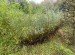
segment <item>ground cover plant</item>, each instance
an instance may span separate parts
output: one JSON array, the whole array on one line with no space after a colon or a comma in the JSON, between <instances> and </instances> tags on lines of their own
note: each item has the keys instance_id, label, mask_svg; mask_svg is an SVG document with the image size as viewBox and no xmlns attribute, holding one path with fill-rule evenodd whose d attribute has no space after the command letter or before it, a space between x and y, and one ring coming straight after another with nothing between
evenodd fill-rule
<instances>
[{"instance_id":1,"label":"ground cover plant","mask_svg":"<svg viewBox=\"0 0 75 55\"><path fill-rule=\"evenodd\" d=\"M42 45L40 44L40 46L38 46L39 44L37 44L39 41L41 42L41 41L44 41L46 37L50 37L50 33L52 36L55 36L55 34L56 34L56 36L60 36L56 33L58 31L58 28L60 28L62 25L64 20L64 15L63 15L63 12L61 10L59 10L59 7L57 8L57 7L54 8L53 7L52 8L49 6L48 8L47 6L44 5L40 5L40 6L39 5L34 5L34 4L29 3L27 1L22 1L22 2L14 2L14 0L10 1L9 0L0 0L0 53L1 55L15 55L16 54L16 55L38 55L39 54L39 55L42 55L43 54L43 55L47 55L48 53L47 52L44 54L44 52L42 51L42 54L39 53L39 52L37 52L37 50L36 50L37 48L40 47L41 49L45 51L45 49L47 50L45 47L48 46L49 49L51 47L52 49L49 50L48 51L53 51L53 52L49 53L51 55L52 54L52 55L55 54L55 52L57 51L57 53L59 53L59 55L61 54L61 52L64 52L65 55L68 55L68 52L69 52L69 55L74 55L74 53L71 50L65 47L64 47L64 45L61 44L61 41L59 40L59 37L55 39L54 37L53 39L52 42L50 40L49 43L46 43ZM32 46L35 46L35 42L37 47L33 48ZM56 44L58 44L59 43L60 46L58 47L56 46ZM31 52L29 48L33 48L33 50ZM24 49L24 51L26 52L26 54L25 53L23 53L23 49ZM43 46L43 48L45 48L45 49L42 49L42 46ZM29 49L28 51L25 51L25 50ZM29 54L28 54L28 51L30 51ZM58 43L56 41L59 40ZM53 45L55 45L54 47ZM24 49L24 47L26 48ZM37 53L35 53L36 51ZM51 44L53 44L51 45ZM15 52L17 52L15 53ZM52 35L53 34L53 35ZM44 40L43 40L44 39ZM57 39L57 40L56 40ZM60 43L59 42L60 42ZM61 44L61 45L60 44ZM16 46L17 45L17 46ZM49 45L49 46L48 45ZM16 47L15 46L16 46ZM22 47L22 48L21 48ZM56 48L56 49L55 49ZM38 49L39 50L39 49ZM41 50L40 51L41 51ZM31 53L32 52L32 53Z\"/></svg>"}]
</instances>

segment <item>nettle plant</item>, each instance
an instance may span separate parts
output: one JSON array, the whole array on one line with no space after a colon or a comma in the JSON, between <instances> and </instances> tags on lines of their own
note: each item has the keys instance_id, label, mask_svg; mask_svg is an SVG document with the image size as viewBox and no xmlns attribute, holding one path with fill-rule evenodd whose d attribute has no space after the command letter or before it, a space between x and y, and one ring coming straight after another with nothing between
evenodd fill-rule
<instances>
[{"instance_id":1,"label":"nettle plant","mask_svg":"<svg viewBox=\"0 0 75 55\"><path fill-rule=\"evenodd\" d=\"M11 7L15 5L11 4L13 5L11 6L9 6L7 4L3 5L0 5L0 15L1 13L0 18L0 22L1 20L0 25L0 33L1 39L0 40L4 40L4 42L2 42L0 41L3 45L5 42L6 45L12 42L14 44L12 45L17 44L22 40L28 40L30 42L34 41L34 39L36 39L38 37L43 37L38 35L42 34L42 36L45 32L52 31L56 28L54 27L57 27L60 23L63 17L63 13L61 12L58 11L60 10L48 9L44 6L43 5L44 10L43 9L42 13L37 13L33 14L29 13L31 14L27 13L29 14L24 13L20 8L20 10L18 9L14 9L17 7L12 8L14 7ZM46 12L44 14L43 10L44 11Z\"/></svg>"}]
</instances>

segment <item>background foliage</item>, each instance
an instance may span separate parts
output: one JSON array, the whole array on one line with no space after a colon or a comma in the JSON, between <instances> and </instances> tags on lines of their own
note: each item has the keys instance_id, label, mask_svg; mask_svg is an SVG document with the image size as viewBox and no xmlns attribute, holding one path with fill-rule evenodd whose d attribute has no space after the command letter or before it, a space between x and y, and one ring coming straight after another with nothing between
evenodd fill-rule
<instances>
[{"instance_id":1,"label":"background foliage","mask_svg":"<svg viewBox=\"0 0 75 55\"><path fill-rule=\"evenodd\" d=\"M54 28L57 27L60 23L63 18L64 18L63 13L63 12L59 10L59 6L56 10L56 8L52 8L49 6L50 7L43 5L39 5L41 6L33 4L29 3L28 3L25 1L20 2L16 2L12 0L8 1L10 0L0 0L0 54L3 55L7 55L11 54L14 55L14 53L13 49L15 46L15 45L19 44L19 42L23 39L30 41L34 41L32 40L36 38L40 36L35 36L41 34L42 34L46 32L48 32L48 30L52 31L56 29ZM70 50L66 48L65 50L65 47L61 46L59 48L56 46L51 45L52 44L54 43L54 45L55 45L56 42L50 42L52 43L47 45L50 45L48 47L52 46L52 48L53 49L49 50L50 51L54 49L55 50L54 48L57 48L58 52L62 52L63 50L66 54L67 55L69 54L66 52L69 52L73 55L75 54ZM37 47L32 51L37 51L35 50L39 47L37 45ZM28 47L25 47L25 49L27 48L28 50ZM16 51L16 54L18 54L21 52L17 53ZM46 45L42 46L45 47ZM26 53L28 54L27 51ZM57 37L56 39L58 39ZM40 48L42 48L41 46ZM34 55L34 52L33 53Z\"/></svg>"}]
</instances>

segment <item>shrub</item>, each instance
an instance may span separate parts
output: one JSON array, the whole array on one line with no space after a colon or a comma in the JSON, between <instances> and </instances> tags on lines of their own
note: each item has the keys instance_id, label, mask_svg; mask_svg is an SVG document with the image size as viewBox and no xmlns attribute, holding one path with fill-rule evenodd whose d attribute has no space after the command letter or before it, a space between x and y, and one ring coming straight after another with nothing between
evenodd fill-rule
<instances>
[{"instance_id":1,"label":"shrub","mask_svg":"<svg viewBox=\"0 0 75 55\"><path fill-rule=\"evenodd\" d=\"M16 44L17 44L22 40L20 39L25 39L26 41L26 39L30 41L31 41L36 38L40 36L36 36L37 35L42 34L48 31L49 30L54 30L55 27L59 25L61 20L63 17L63 16L62 12L57 11L59 10L55 11L51 9L46 11L46 13L37 13L33 14L29 13L30 14L26 14L21 10L23 9L19 9L20 6L16 4L17 3L10 5L12 6L8 6L5 2L5 4L0 5L0 46L4 47L7 46L11 46L9 47L13 46L12 47ZM32 36L30 36L31 34ZM34 34L35 36L33 36Z\"/></svg>"}]
</instances>

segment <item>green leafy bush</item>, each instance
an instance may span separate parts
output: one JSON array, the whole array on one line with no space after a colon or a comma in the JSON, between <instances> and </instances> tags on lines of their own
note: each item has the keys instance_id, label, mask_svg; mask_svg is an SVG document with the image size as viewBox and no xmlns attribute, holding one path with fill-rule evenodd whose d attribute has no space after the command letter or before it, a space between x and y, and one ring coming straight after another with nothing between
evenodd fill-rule
<instances>
[{"instance_id":1,"label":"green leafy bush","mask_svg":"<svg viewBox=\"0 0 75 55\"><path fill-rule=\"evenodd\" d=\"M63 17L63 16L62 12L56 11L56 12L53 10L52 9L45 11L47 13L40 13L36 12L35 14L29 13L30 14L25 14L22 10L20 5L17 3L15 3L9 6L7 3L4 3L0 5L0 45L2 48L3 46L5 50L6 46L10 46L7 48L10 48L14 46L14 45L19 43L21 40L22 39L26 39L30 41L31 41L35 38L37 38L36 34L37 35L42 34L48 31L49 30L54 30L54 28L60 24L60 22ZM30 11L32 10L30 9L29 9ZM34 34L36 36L33 36ZM29 10L24 10L27 11ZM32 36L30 36L31 34Z\"/></svg>"}]
</instances>

